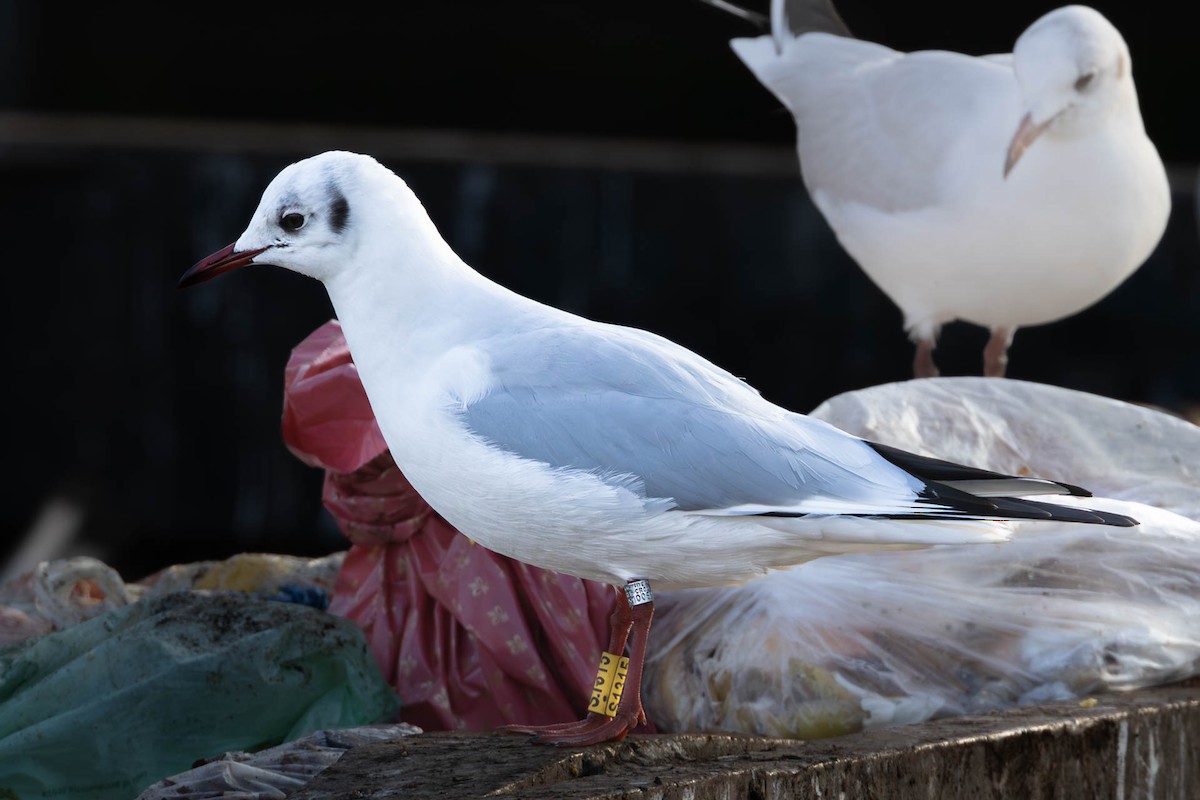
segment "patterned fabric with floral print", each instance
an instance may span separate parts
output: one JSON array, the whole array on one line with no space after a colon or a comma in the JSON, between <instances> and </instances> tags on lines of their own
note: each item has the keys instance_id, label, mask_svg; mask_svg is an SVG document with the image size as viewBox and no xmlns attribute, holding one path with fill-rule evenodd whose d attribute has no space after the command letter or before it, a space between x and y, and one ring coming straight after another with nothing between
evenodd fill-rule
<instances>
[{"instance_id":1,"label":"patterned fabric with floral print","mask_svg":"<svg viewBox=\"0 0 1200 800\"><path fill-rule=\"evenodd\" d=\"M356 621L364 630L376 659L403 702L402 719L430 730L485 730L509 722L536 724L561 722L584 715L601 649L607 644L608 618L615 600L611 587L524 565L474 544L433 511L414 490L394 463L378 428L336 319L317 329L294 350L286 369L283 433L288 446L304 463L326 470L323 503L352 544L339 576L330 611Z\"/></svg>"}]
</instances>

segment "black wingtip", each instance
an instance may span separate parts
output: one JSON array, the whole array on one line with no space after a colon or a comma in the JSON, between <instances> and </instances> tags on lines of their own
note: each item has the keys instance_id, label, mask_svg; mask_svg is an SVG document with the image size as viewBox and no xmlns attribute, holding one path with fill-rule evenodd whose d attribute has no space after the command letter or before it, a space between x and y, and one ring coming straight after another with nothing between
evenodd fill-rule
<instances>
[{"instance_id":1,"label":"black wingtip","mask_svg":"<svg viewBox=\"0 0 1200 800\"><path fill-rule=\"evenodd\" d=\"M1138 525L1138 521L1129 516L1085 508L1080 508L1019 498L988 498L996 504L1000 513L1018 518L1038 518L1054 521L1072 522L1109 525L1119 527L1132 527Z\"/></svg>"},{"instance_id":2,"label":"black wingtip","mask_svg":"<svg viewBox=\"0 0 1200 800\"><path fill-rule=\"evenodd\" d=\"M950 509L949 517L1001 518L1015 520L1021 519L1099 524L1121 527L1131 527L1139 524L1134 518L1119 514L1084 508L1079 508L1017 497L980 497L934 481L929 481L919 495L921 502Z\"/></svg>"},{"instance_id":3,"label":"black wingtip","mask_svg":"<svg viewBox=\"0 0 1200 800\"><path fill-rule=\"evenodd\" d=\"M1092 510L1093 513L1101 517L1104 524L1120 527L1135 527L1141 524L1138 520L1130 516Z\"/></svg>"},{"instance_id":4,"label":"black wingtip","mask_svg":"<svg viewBox=\"0 0 1200 800\"><path fill-rule=\"evenodd\" d=\"M865 441L877 453L892 464L925 481L963 481L992 479L1011 480L1021 480L1021 476L1014 476L955 463L939 459L919 455L897 448L869 441ZM1044 479L1062 488L1064 494L1079 497L1093 497L1092 493L1086 489L1078 486L1048 479Z\"/></svg>"}]
</instances>

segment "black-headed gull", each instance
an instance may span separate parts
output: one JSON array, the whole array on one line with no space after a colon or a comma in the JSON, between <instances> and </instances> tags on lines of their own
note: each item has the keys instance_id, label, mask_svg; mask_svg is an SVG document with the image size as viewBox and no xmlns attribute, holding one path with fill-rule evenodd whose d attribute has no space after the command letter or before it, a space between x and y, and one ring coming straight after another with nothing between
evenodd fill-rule
<instances>
[{"instance_id":1,"label":"black-headed gull","mask_svg":"<svg viewBox=\"0 0 1200 800\"><path fill-rule=\"evenodd\" d=\"M1079 488L1040 479L1012 477L922 457L863 440L772 404L744 382L668 340L640 330L594 322L519 296L479 275L454 254L403 180L368 156L333 151L290 165L270 183L247 229L235 243L194 265L179 282L185 287L252 263L281 266L324 282L381 430L400 469L435 510L479 544L523 562L621 587L608 653L619 659L632 635L626 683L631 688L603 714L547 729L514 728L563 745L617 739L644 717L638 689L652 607L649 586L675 588L731 584L824 555L874 549L1003 540L1008 528L999 520L1031 518L1132 525L1128 517L1013 498L1009 494L1088 494Z\"/></svg>"},{"instance_id":2,"label":"black-headed gull","mask_svg":"<svg viewBox=\"0 0 1200 800\"><path fill-rule=\"evenodd\" d=\"M826 0L772 0L772 35L732 40L734 52L795 117L800 165L805 186L846 250L903 312L906 328L917 346L913 372L919 377L937 375L932 353L940 326L957 318L987 327L992 332L984 354L984 374L1004 375L1011 338L1018 327L1052 322L1077 313L1109 294L1146 260L1163 234L1171 206L1165 167L1142 125L1128 48L1118 30L1095 10L1081 6L1060 7L1037 20L1018 38L1012 54L978 57L940 51L904 53L847 36ZM833 33L811 30L811 20Z\"/></svg>"}]
</instances>

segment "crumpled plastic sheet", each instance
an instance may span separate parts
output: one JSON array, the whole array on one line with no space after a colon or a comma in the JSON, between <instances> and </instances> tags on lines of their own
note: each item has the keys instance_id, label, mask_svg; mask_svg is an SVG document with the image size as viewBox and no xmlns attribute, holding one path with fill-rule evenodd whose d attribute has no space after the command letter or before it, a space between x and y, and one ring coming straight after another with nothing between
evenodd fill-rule
<instances>
[{"instance_id":1,"label":"crumpled plastic sheet","mask_svg":"<svg viewBox=\"0 0 1200 800\"><path fill-rule=\"evenodd\" d=\"M337 322L332 320L307 337L294 351L286 368L283 431L286 443L303 462L326 470L323 504L353 543L339 575L330 611L354 619L364 630L374 655L403 701L403 719L429 730L480 730L511 722L537 724L561 722L584 716L601 650L607 644L608 618L615 602L612 588L509 560L471 542L440 517L418 495L397 468L380 433Z\"/></svg>"},{"instance_id":2,"label":"crumpled plastic sheet","mask_svg":"<svg viewBox=\"0 0 1200 800\"><path fill-rule=\"evenodd\" d=\"M391 740L421 732L420 728L404 723L319 731L288 743L254 753L242 751L230 752L195 768L159 781L138 795L137 800L283 800L305 786L317 775L340 759L350 747Z\"/></svg>"},{"instance_id":3,"label":"crumpled plastic sheet","mask_svg":"<svg viewBox=\"0 0 1200 800\"><path fill-rule=\"evenodd\" d=\"M721 730L805 738L1073 697L1106 689L1128 689L1184 678L1200 670L1200 429L1165 413L1060 388L1007 380L965 378L912 381L853 392L825 402L813 415L858 435L893 446L1004 472L1050 477L1085 486L1113 497L1046 499L1129 514L1142 522L1135 528L1040 522L1016 523L1011 542L824 558L734 588L659 595L648 666L645 703L661 730Z\"/></svg>"},{"instance_id":4,"label":"crumpled plastic sheet","mask_svg":"<svg viewBox=\"0 0 1200 800\"><path fill-rule=\"evenodd\" d=\"M129 605L66 629L0 648L0 796L64 798L68 800L125 800L153 782L187 768L197 760L227 751L273 745L324 728L356 726L388 719L398 709L395 694L383 680L357 626L319 610L232 593L181 592Z\"/></svg>"}]
</instances>

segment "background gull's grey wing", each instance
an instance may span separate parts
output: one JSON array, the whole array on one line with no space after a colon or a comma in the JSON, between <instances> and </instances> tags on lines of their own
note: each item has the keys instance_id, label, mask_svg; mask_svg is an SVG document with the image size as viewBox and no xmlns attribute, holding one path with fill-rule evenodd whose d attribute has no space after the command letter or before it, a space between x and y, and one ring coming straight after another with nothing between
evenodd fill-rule
<instances>
[{"instance_id":1,"label":"background gull's grey wing","mask_svg":"<svg viewBox=\"0 0 1200 800\"><path fill-rule=\"evenodd\" d=\"M993 495L1003 485L1015 493L1067 493L1075 488L1034 479L1022 479L925 458L866 442L816 420L784 411L762 399L751 387L673 343L642 331L606 326L607 336L588 328L541 330L514 336L490 347L493 385L486 394L463 405L462 420L470 432L504 451L560 469L585 471L650 498L670 498L679 510L713 513L779 515L832 514L899 517L1052 518L1059 507ZM1080 521L1103 521L1086 510L1063 509L1063 513ZM972 484L987 483L987 499L968 492ZM922 479L920 470L937 476L941 481Z\"/></svg>"},{"instance_id":2,"label":"background gull's grey wing","mask_svg":"<svg viewBox=\"0 0 1200 800\"><path fill-rule=\"evenodd\" d=\"M794 114L798 132L798 146L805 185L819 202L856 203L889 212L913 210L939 204L954 176L943 176L948 154L969 137L986 141L992 129L998 141L1019 120L1017 87L1011 68L998 57L978 58L936 50L905 54L874 43L824 34L812 34L786 42L781 52L770 37L733 39L733 50L762 83Z\"/></svg>"}]
</instances>

